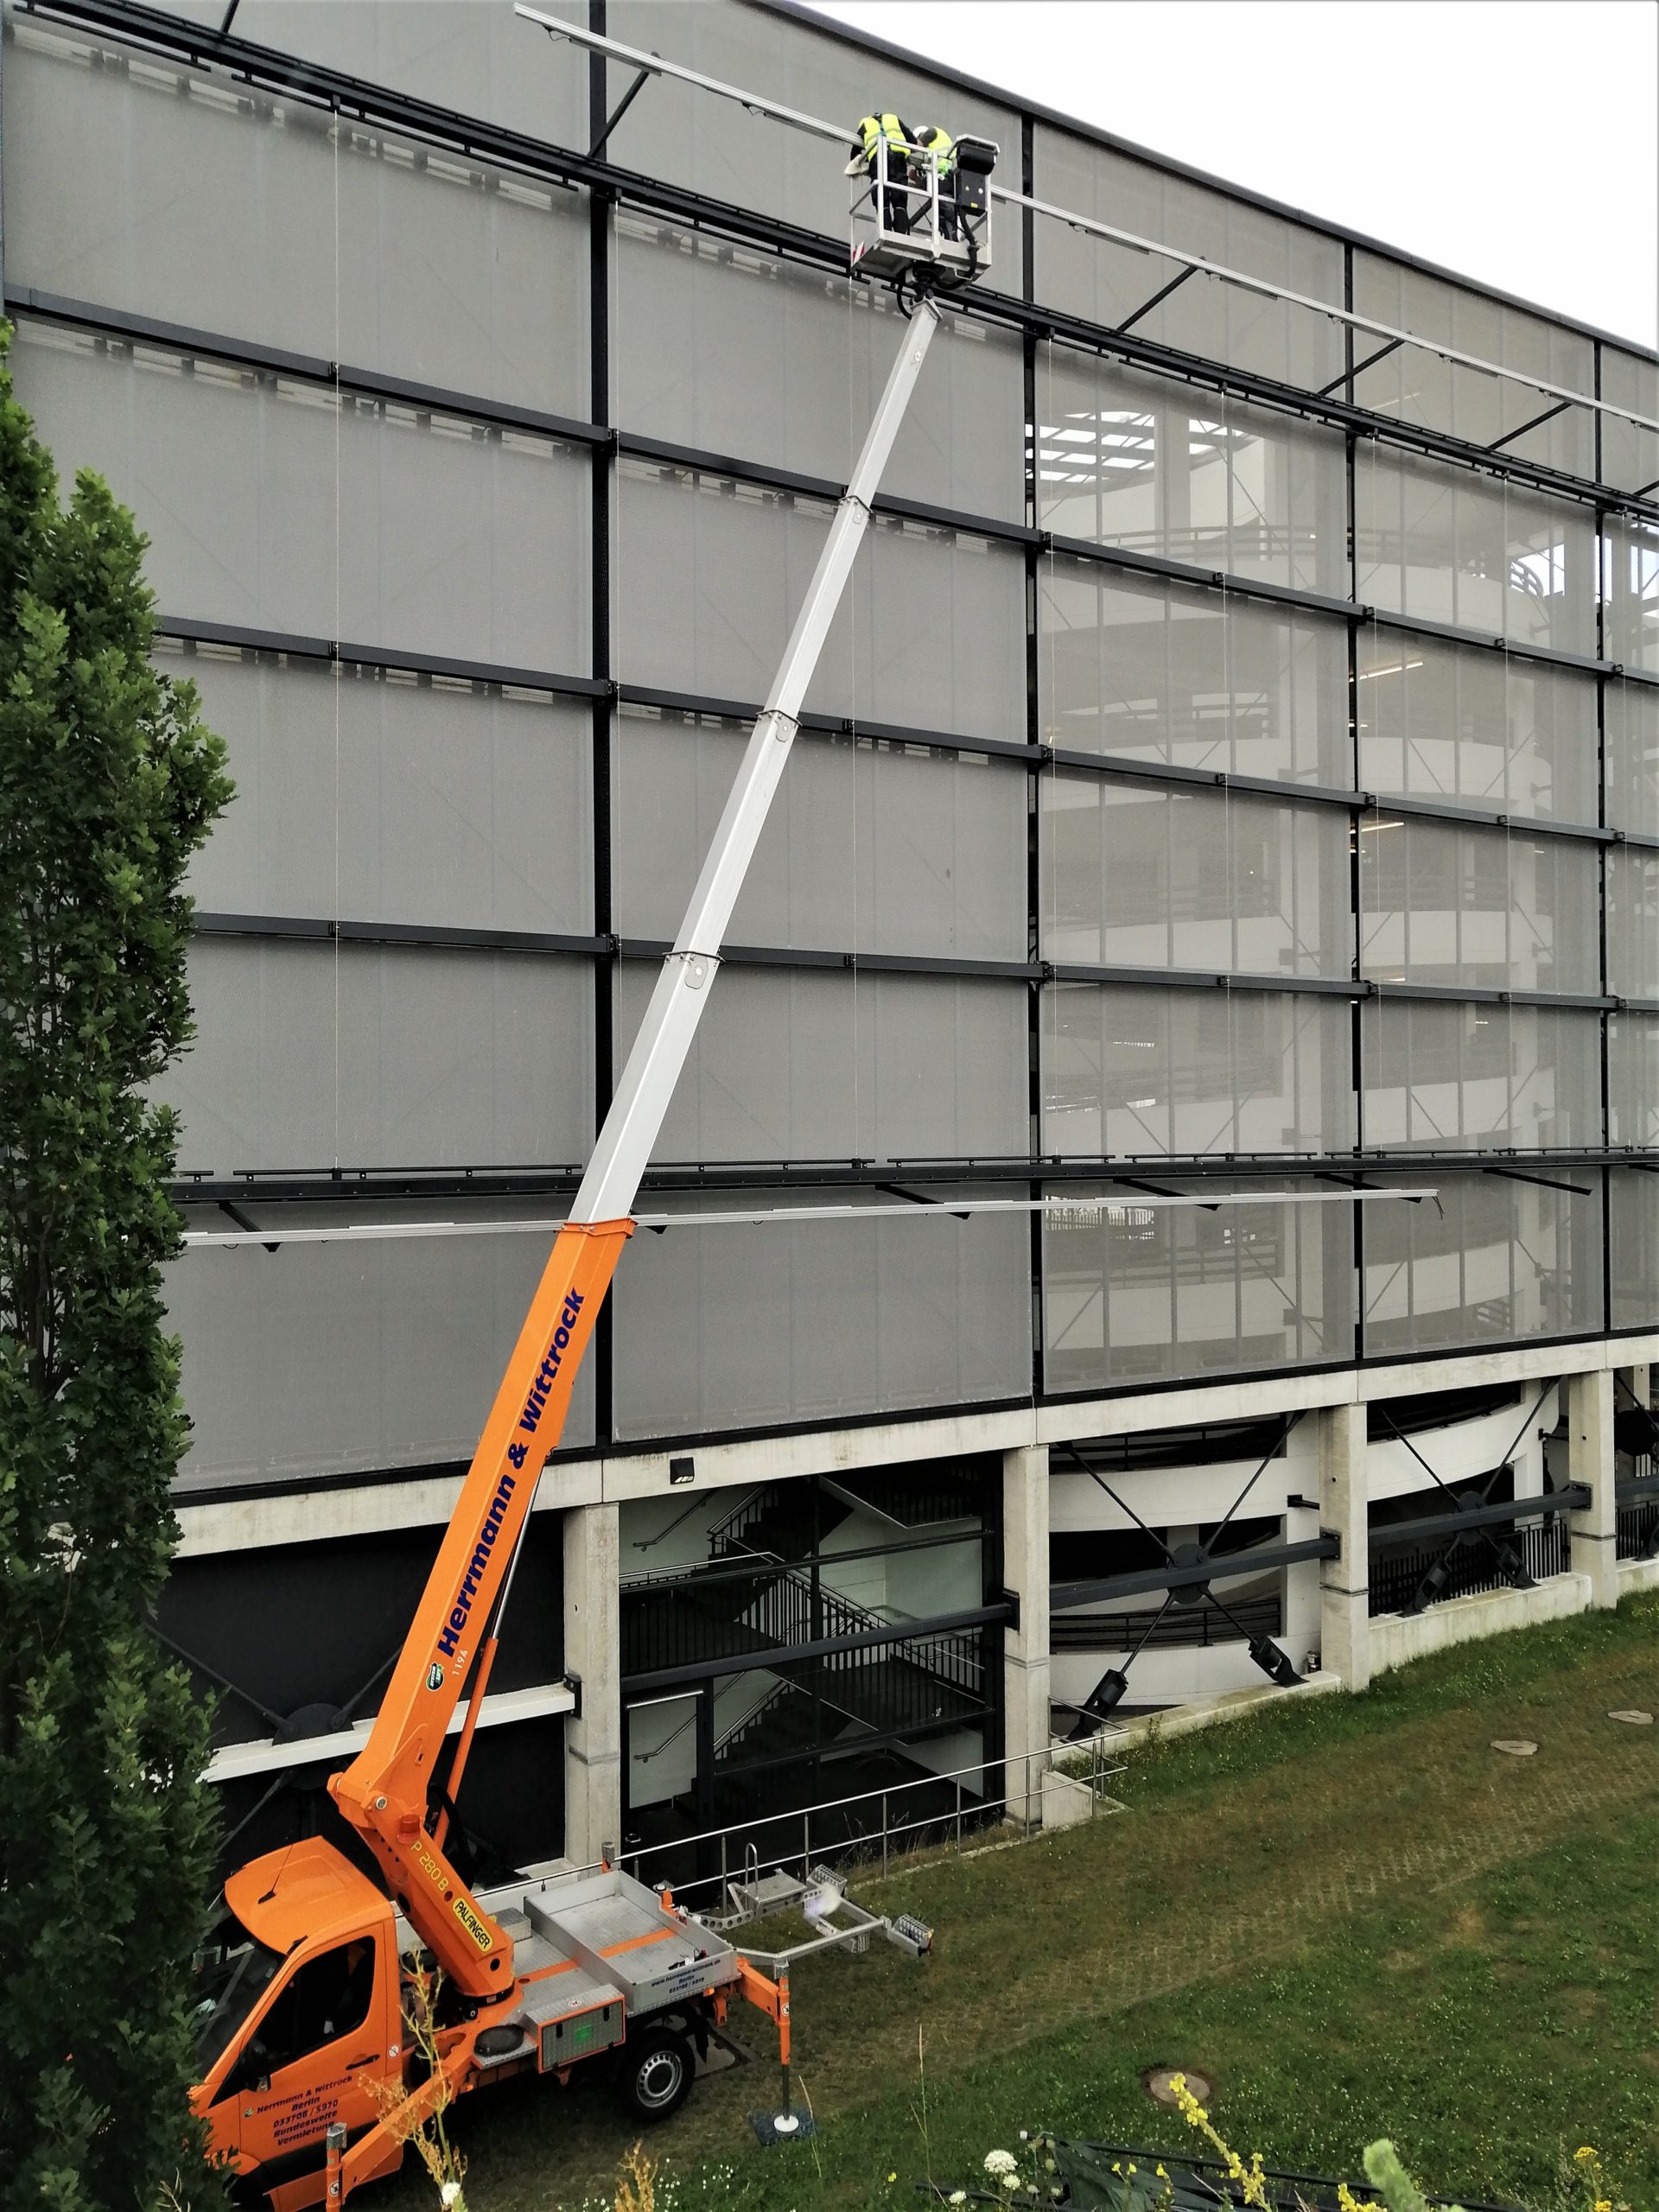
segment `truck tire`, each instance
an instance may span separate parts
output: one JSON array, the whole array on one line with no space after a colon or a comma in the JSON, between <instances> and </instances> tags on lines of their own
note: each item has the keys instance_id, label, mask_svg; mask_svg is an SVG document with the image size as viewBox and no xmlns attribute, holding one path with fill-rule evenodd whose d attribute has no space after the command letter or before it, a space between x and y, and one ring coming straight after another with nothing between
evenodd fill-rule
<instances>
[{"instance_id":1,"label":"truck tire","mask_svg":"<svg viewBox=\"0 0 1659 2212\"><path fill-rule=\"evenodd\" d=\"M624 2103L630 2113L643 2122L655 2123L666 2120L677 2111L691 2090L695 2069L690 2050L682 2037L668 2028L660 2026L645 2029L639 2036L629 2037L620 2056L620 2084Z\"/></svg>"}]
</instances>

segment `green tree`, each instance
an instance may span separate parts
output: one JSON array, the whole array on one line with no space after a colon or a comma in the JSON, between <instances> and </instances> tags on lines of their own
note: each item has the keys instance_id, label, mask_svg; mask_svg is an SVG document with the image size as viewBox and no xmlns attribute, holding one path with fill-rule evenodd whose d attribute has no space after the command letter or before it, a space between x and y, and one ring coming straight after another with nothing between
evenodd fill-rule
<instances>
[{"instance_id":1,"label":"green tree","mask_svg":"<svg viewBox=\"0 0 1659 2212\"><path fill-rule=\"evenodd\" d=\"M194 2069L188 1975L212 1879L215 1827L204 1783L207 1718L145 1626L179 1535L168 1494L186 1439L176 1343L163 1325L162 1264L180 1249L181 1220L170 1199L175 1123L150 1090L192 1034L184 957L192 904L180 889L188 863L231 794L222 741L200 724L194 690L150 666L153 601L141 577L146 542L99 478L83 472L63 508L52 462L11 389L9 327L0 326L0 2198L67 2211L152 2205L175 2175L199 2204L213 2192L186 2100Z\"/></svg>"}]
</instances>

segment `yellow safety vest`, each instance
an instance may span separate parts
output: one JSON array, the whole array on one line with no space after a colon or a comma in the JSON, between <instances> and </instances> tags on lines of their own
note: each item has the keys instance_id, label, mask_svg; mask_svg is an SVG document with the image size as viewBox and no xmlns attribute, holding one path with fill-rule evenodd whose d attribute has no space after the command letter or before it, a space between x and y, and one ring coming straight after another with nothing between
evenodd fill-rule
<instances>
[{"instance_id":1,"label":"yellow safety vest","mask_svg":"<svg viewBox=\"0 0 1659 2212\"><path fill-rule=\"evenodd\" d=\"M942 181L951 174L956 165L955 139L941 127L924 127L917 143L925 149L936 153L938 174Z\"/></svg>"},{"instance_id":2,"label":"yellow safety vest","mask_svg":"<svg viewBox=\"0 0 1659 2212\"><path fill-rule=\"evenodd\" d=\"M905 129L895 113L887 112L880 116L868 115L862 118L859 126L863 154L867 159L874 159L879 148L884 142L902 150L906 143Z\"/></svg>"}]
</instances>

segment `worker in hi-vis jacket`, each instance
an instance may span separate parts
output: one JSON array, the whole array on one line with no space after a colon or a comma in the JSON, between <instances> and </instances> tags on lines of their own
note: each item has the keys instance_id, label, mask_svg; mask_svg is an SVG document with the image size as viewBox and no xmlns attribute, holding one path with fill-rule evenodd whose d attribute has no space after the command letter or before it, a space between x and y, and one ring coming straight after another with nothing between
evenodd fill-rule
<instances>
[{"instance_id":1,"label":"worker in hi-vis jacket","mask_svg":"<svg viewBox=\"0 0 1659 2212\"><path fill-rule=\"evenodd\" d=\"M924 125L912 143L936 156L940 232L946 240L957 240L960 236L959 210L957 205L957 173L955 139L942 126ZM918 172L918 181L925 181L925 172Z\"/></svg>"},{"instance_id":2,"label":"worker in hi-vis jacket","mask_svg":"<svg viewBox=\"0 0 1659 2212\"><path fill-rule=\"evenodd\" d=\"M859 137L854 142L846 174L855 176L861 167L868 169L874 194L880 165L885 184L885 226L894 232L907 233L911 228L908 200L908 149L914 141L907 125L896 113L866 114L858 125Z\"/></svg>"}]
</instances>

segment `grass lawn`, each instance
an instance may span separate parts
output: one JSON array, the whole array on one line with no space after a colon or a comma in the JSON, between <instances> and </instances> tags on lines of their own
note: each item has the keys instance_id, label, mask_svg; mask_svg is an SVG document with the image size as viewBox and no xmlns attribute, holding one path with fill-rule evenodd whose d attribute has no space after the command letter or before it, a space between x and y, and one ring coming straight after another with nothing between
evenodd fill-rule
<instances>
[{"instance_id":1,"label":"grass lawn","mask_svg":"<svg viewBox=\"0 0 1659 2212\"><path fill-rule=\"evenodd\" d=\"M791 1993L797 2064L821 2126L817 2144L761 2152L748 2135L747 2113L773 2102L776 2072L760 2063L701 2082L685 2110L649 2143L679 2177L677 2201L800 2212L913 2204L916 2179L970 2184L988 2148L1013 2147L1021 2126L1175 2148L1187 2132L1140 2088L1148 2064L1186 2063L1213 2080L1216 2121L1239 2149L1288 2168L1357 2175L1363 2145L1387 2133L1429 2190L1535 2207L1550 2201L1560 2147L1594 2142L1638 2212L1659 2207L1659 1733L1609 1721L1609 1707L1659 1708L1659 1593L1599 1613L1462 1648L1386 1677L1365 1695L1287 1701L1246 1720L1139 1753L1116 1787L1128 1812L1013 1850L931 1863L855 1892L879 1910L915 1911L938 1928L936 1955L916 1964L890 1948L806 1961ZM540 2212L602 2197L632 2133L603 2090L526 2084L467 2101L454 2129L469 2155L469 2212ZM378 2195L387 2212L427 2201L412 2170ZM770 2031L740 2007L733 2025L760 2057ZM1535 1758L1494 1754L1491 1738L1536 1738Z\"/></svg>"}]
</instances>

